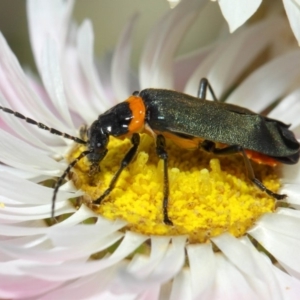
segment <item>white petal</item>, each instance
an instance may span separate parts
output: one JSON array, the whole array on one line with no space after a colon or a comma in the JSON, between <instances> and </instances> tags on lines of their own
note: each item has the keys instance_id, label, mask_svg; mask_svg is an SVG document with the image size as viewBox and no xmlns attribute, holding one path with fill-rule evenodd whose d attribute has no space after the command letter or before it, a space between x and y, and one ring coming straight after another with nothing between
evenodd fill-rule
<instances>
[{"instance_id":1,"label":"white petal","mask_svg":"<svg viewBox=\"0 0 300 300\"><path fill-rule=\"evenodd\" d=\"M169 245L170 241L170 237L151 237L151 253L150 257L144 255L140 255L136 254L131 261L128 266L126 272L130 273L129 275L135 277L139 279L146 279L161 261L165 255ZM126 274L123 275L126 276Z\"/></svg>"},{"instance_id":2,"label":"white petal","mask_svg":"<svg viewBox=\"0 0 300 300\"><path fill-rule=\"evenodd\" d=\"M40 264L27 266L22 269L29 274L37 276L40 278L49 279L57 281L72 279L91 274L107 268L112 266L121 261L130 254L144 242L148 237L127 231L124 238L119 246L113 254L98 261L85 262L86 261L61 264L50 264L44 265Z\"/></svg>"},{"instance_id":3,"label":"white petal","mask_svg":"<svg viewBox=\"0 0 300 300\"><path fill-rule=\"evenodd\" d=\"M293 1L294 0L283 0L283 2L287 16L288 16L291 27L295 36L297 40L299 45L300 45L300 5L299 1L297 4L297 0Z\"/></svg>"},{"instance_id":4,"label":"white petal","mask_svg":"<svg viewBox=\"0 0 300 300\"><path fill-rule=\"evenodd\" d=\"M300 54L298 50L290 52L279 57L264 65L254 72L241 84L233 92L227 99L229 103L237 104L241 106L249 107L256 112L260 112L274 101L282 96L298 78L300 75Z\"/></svg>"},{"instance_id":5,"label":"white petal","mask_svg":"<svg viewBox=\"0 0 300 300\"><path fill-rule=\"evenodd\" d=\"M85 124L89 124L96 119L99 113L97 107L96 102L99 101L97 97L93 91L84 75L79 61L77 49L71 44L65 51L65 56L62 68L64 78L65 88L69 105L72 111L75 112L80 119L77 123L80 127L84 121Z\"/></svg>"},{"instance_id":6,"label":"white petal","mask_svg":"<svg viewBox=\"0 0 300 300\"><path fill-rule=\"evenodd\" d=\"M39 122L42 117L44 123L49 126L57 125L63 129L67 129L67 127L63 127L63 123L54 115L46 103L38 96L29 83L15 56L11 51L1 33L0 34L0 89L1 103L5 106L19 111L28 117L35 119ZM23 138L29 140L33 144L45 149L49 149L48 144L52 145L54 140L62 140L54 135L47 133L43 130L39 129L35 126L27 124L24 127L24 121L0 112L2 116L11 127ZM40 142L44 140L47 144Z\"/></svg>"},{"instance_id":7,"label":"white petal","mask_svg":"<svg viewBox=\"0 0 300 300\"><path fill-rule=\"evenodd\" d=\"M73 122L72 122L65 95L64 85L62 77L62 73L59 59L58 54L58 46L53 39L46 39L44 46L41 53L41 74L44 85L55 107L62 118L71 129L75 129L74 128ZM74 134L77 131L73 130Z\"/></svg>"},{"instance_id":8,"label":"white petal","mask_svg":"<svg viewBox=\"0 0 300 300\"><path fill-rule=\"evenodd\" d=\"M113 104L115 102L115 98L114 93L112 86L112 67L113 55L113 51L111 50L112 51L107 51L97 62L96 68L97 68L98 75L103 85L106 94ZM136 72L132 72L128 75L130 75L130 84L133 88L131 90L130 95L138 86L137 76Z\"/></svg>"},{"instance_id":9,"label":"white petal","mask_svg":"<svg viewBox=\"0 0 300 300\"><path fill-rule=\"evenodd\" d=\"M214 282L216 274L216 268L215 255L212 249L212 244L201 244L199 245L187 245L187 251L189 262L191 275L191 279L192 291L193 299L202 298L212 299L213 289Z\"/></svg>"},{"instance_id":10,"label":"white petal","mask_svg":"<svg viewBox=\"0 0 300 300\"><path fill-rule=\"evenodd\" d=\"M2 162L20 169L31 172L53 176L58 175L63 168L63 164L61 164L52 159L42 151L12 136L1 130L0 129L1 148L0 157ZM22 151L19 150L22 149Z\"/></svg>"},{"instance_id":11,"label":"white petal","mask_svg":"<svg viewBox=\"0 0 300 300\"><path fill-rule=\"evenodd\" d=\"M300 214L299 218L294 217L282 214L274 213L276 214L266 214L261 217L257 223L258 226L269 229L277 233L279 233L287 237L295 238L300 240L299 233L298 235L300 228ZM289 210L287 209L283 209L284 211ZM298 210L298 215L300 213Z\"/></svg>"},{"instance_id":12,"label":"white petal","mask_svg":"<svg viewBox=\"0 0 300 300\"><path fill-rule=\"evenodd\" d=\"M281 170L282 173L281 180L283 184L293 184L291 183L299 184L300 182L300 171L299 164L295 164L297 165L282 165Z\"/></svg>"},{"instance_id":13,"label":"white petal","mask_svg":"<svg viewBox=\"0 0 300 300\"><path fill-rule=\"evenodd\" d=\"M50 217L50 213L51 211L49 206L49 209L46 209L46 212L37 214L30 214L30 211L28 214L22 215L13 215L4 213L0 210L0 221L3 223L13 223L31 220L35 220L46 219ZM58 209L56 209L56 214L54 215L58 215L70 213L74 212L74 207L72 206L67 202L68 203L64 203L64 205L59 205Z\"/></svg>"},{"instance_id":14,"label":"white petal","mask_svg":"<svg viewBox=\"0 0 300 300\"><path fill-rule=\"evenodd\" d=\"M32 220L34 221L17 222L19 223L6 225L3 222L0 226L0 235L4 240L7 236L14 237L24 237L34 235L42 234L46 232L48 227L44 221L45 220ZM23 232L23 227L24 229L24 235Z\"/></svg>"},{"instance_id":15,"label":"white petal","mask_svg":"<svg viewBox=\"0 0 300 300\"><path fill-rule=\"evenodd\" d=\"M82 204L78 210L68 218L59 223L55 225L56 227L63 226L61 227L68 226L72 226L80 223L87 219L92 217L96 217L101 218L100 216L95 213L83 204Z\"/></svg>"},{"instance_id":16,"label":"white petal","mask_svg":"<svg viewBox=\"0 0 300 300\"><path fill-rule=\"evenodd\" d=\"M300 123L299 125L294 127L293 125L293 131L298 141L299 141L300 135Z\"/></svg>"},{"instance_id":17,"label":"white petal","mask_svg":"<svg viewBox=\"0 0 300 300\"><path fill-rule=\"evenodd\" d=\"M275 214L270 215L265 215L259 220L257 226L251 230L250 230L249 234L262 244L262 246L274 256L278 261L280 263L287 266L291 269L299 276L296 277L300 278L300 258L298 254L300 246L299 231L299 227L300 223L298 219ZM273 225L276 223L276 226Z\"/></svg>"},{"instance_id":18,"label":"white petal","mask_svg":"<svg viewBox=\"0 0 300 300\"><path fill-rule=\"evenodd\" d=\"M286 299L298 299L296 298L285 298L285 296L290 294L294 294L295 290L288 293L286 287L290 286L282 283L279 278L283 276L278 276L278 274L285 274L285 283L289 281L289 284L292 285L294 278L283 272L276 267L266 255L262 252L258 252L257 250L246 236L240 240L251 249L251 253L255 260L257 265L260 270L260 272L263 276L265 284L265 286L268 290L268 294L270 294L270 299L279 299L277 300ZM295 287L298 285L294 282L293 287ZM299 287L299 281L298 284Z\"/></svg>"},{"instance_id":19,"label":"white petal","mask_svg":"<svg viewBox=\"0 0 300 300\"><path fill-rule=\"evenodd\" d=\"M201 0L188 0L181 2L172 10L167 13L155 27L151 34L147 39L146 45L145 45L140 64L140 83L141 89L150 87L163 88L173 88L172 70L173 64L173 57L176 50L187 29L197 16L200 10L207 1Z\"/></svg>"},{"instance_id":20,"label":"white petal","mask_svg":"<svg viewBox=\"0 0 300 300\"><path fill-rule=\"evenodd\" d=\"M49 1L29 0L27 3L27 9L29 29L31 44L35 58L38 69L40 69L42 62L41 63L42 50L45 44L45 39L50 37L55 40L60 47L59 52L59 57L61 57L61 52L66 42L68 27L74 2L73 0L68 1L56 0Z\"/></svg>"},{"instance_id":21,"label":"white petal","mask_svg":"<svg viewBox=\"0 0 300 300\"><path fill-rule=\"evenodd\" d=\"M136 25L137 17L136 13L130 20L127 24L123 30L122 34L115 49L112 64L112 76L111 74L112 81L112 85L115 96L118 102L123 101L128 98L128 96L132 94L131 86L129 85L130 81L130 63L131 47L133 31Z\"/></svg>"},{"instance_id":22,"label":"white petal","mask_svg":"<svg viewBox=\"0 0 300 300\"><path fill-rule=\"evenodd\" d=\"M73 281L67 283L52 292L46 294L38 298L41 300L45 300L60 299L63 294L64 299L112 299L104 294L107 292L108 287L111 282L116 275L116 268L112 267L100 272L94 274L79 278Z\"/></svg>"},{"instance_id":23,"label":"white petal","mask_svg":"<svg viewBox=\"0 0 300 300\"><path fill-rule=\"evenodd\" d=\"M54 145L53 149L50 145L57 144L59 138L55 137L54 135L39 128L37 126L26 123L25 121L10 114L1 111L1 119L6 123L8 128L5 126L1 126L1 128L13 135L17 136L21 139L26 141L39 148L50 151L56 151L56 147ZM0 90L0 100L1 106L9 108L13 110L11 106L11 101L6 100ZM41 113L37 123L43 116ZM24 116L28 118L28 115Z\"/></svg>"},{"instance_id":24,"label":"white petal","mask_svg":"<svg viewBox=\"0 0 300 300\"><path fill-rule=\"evenodd\" d=\"M216 45L209 45L209 46L201 48L200 50L180 56L176 59L174 67L174 89L178 91L183 91L185 86L187 82L198 66L199 65L201 65L204 60L213 50L215 46Z\"/></svg>"},{"instance_id":25,"label":"white petal","mask_svg":"<svg viewBox=\"0 0 300 300\"><path fill-rule=\"evenodd\" d=\"M299 125L300 121L299 119L300 111L300 105L299 101L300 97L300 88L298 88L291 93L283 99L282 100L268 115L268 117L272 118L277 119L285 123L290 124L292 121L291 129Z\"/></svg>"},{"instance_id":26,"label":"white petal","mask_svg":"<svg viewBox=\"0 0 300 300\"><path fill-rule=\"evenodd\" d=\"M86 225L80 224L71 227L69 226L52 226L48 231L47 236L52 240L54 247L80 248L82 245L82 240L84 240L88 243L98 243L97 240L102 239L116 233L118 233L121 238L124 234L117 231L125 225L120 222L115 222L102 219L102 222L98 222L97 224Z\"/></svg>"},{"instance_id":27,"label":"white petal","mask_svg":"<svg viewBox=\"0 0 300 300\"><path fill-rule=\"evenodd\" d=\"M300 289L300 281L277 268L274 268L274 273L277 279L278 285L280 288L282 292L282 297L279 299L290 300L297 300L299 299Z\"/></svg>"},{"instance_id":28,"label":"white petal","mask_svg":"<svg viewBox=\"0 0 300 300\"><path fill-rule=\"evenodd\" d=\"M282 24L281 19L271 19L245 29L234 36L229 37L226 41L217 45L210 55L208 55L191 76L185 88L186 93L196 96L198 89L200 79L204 77L208 78L217 97L220 98L225 91L232 87L232 86L238 78L258 55L270 42L270 40L276 36L276 32L275 28L279 28ZM209 92L206 99L212 99Z\"/></svg>"},{"instance_id":29,"label":"white petal","mask_svg":"<svg viewBox=\"0 0 300 300\"><path fill-rule=\"evenodd\" d=\"M30 180L31 182L35 182L38 183L43 181L49 178L48 176L43 175L39 175L30 172L17 169L4 165L0 165L0 172L5 172L5 173L13 176Z\"/></svg>"},{"instance_id":30,"label":"white petal","mask_svg":"<svg viewBox=\"0 0 300 300\"><path fill-rule=\"evenodd\" d=\"M257 295L251 286L251 283L245 275L241 272L222 255L216 255L216 263L217 271L215 280L215 284L213 290L214 296L210 299L220 299L224 300L239 299L251 300L252 299L258 299Z\"/></svg>"},{"instance_id":31,"label":"white petal","mask_svg":"<svg viewBox=\"0 0 300 300\"><path fill-rule=\"evenodd\" d=\"M127 298L130 299L149 300L156 299L166 299L168 298L164 298L162 294L161 293L161 287L158 285L154 287L152 287L144 292L136 298ZM124 299L126 299L125 297Z\"/></svg>"},{"instance_id":32,"label":"white petal","mask_svg":"<svg viewBox=\"0 0 300 300\"><path fill-rule=\"evenodd\" d=\"M132 287L136 290L137 288L144 289L152 285L162 284L162 283L166 282L172 278L179 272L183 265L184 261L184 245L187 237L172 237L172 244L170 244L163 258L161 260L159 255L158 258L160 260L153 260L155 264L153 268L147 263L142 267L146 267L146 273L153 269L151 273L144 275L141 271L141 261L135 260L135 265L128 270L124 270L121 274L123 285ZM162 251L165 251L165 247L167 239L161 240L162 244ZM139 269L137 264L140 264ZM156 251L160 251L158 248ZM149 267L151 268L149 271Z\"/></svg>"},{"instance_id":33,"label":"white petal","mask_svg":"<svg viewBox=\"0 0 300 300\"><path fill-rule=\"evenodd\" d=\"M278 208L276 211L277 214L280 214L284 215L289 216L300 219L300 211L298 210L291 209L287 208L288 209L284 208Z\"/></svg>"},{"instance_id":34,"label":"white petal","mask_svg":"<svg viewBox=\"0 0 300 300\"><path fill-rule=\"evenodd\" d=\"M292 204L293 207L297 207L300 208L300 188L299 184L284 184L280 191L280 193L288 195L287 199L285 200L289 203ZM295 205L297 206L294 206Z\"/></svg>"},{"instance_id":35,"label":"white petal","mask_svg":"<svg viewBox=\"0 0 300 300\"><path fill-rule=\"evenodd\" d=\"M89 20L85 20L78 30L77 41L77 48L78 54L82 69L92 88L95 93L98 97L97 107L99 113L103 112L109 108L111 104L104 91L101 81L97 75L96 68L94 64L94 55L93 50L94 36L91 22Z\"/></svg>"},{"instance_id":36,"label":"white petal","mask_svg":"<svg viewBox=\"0 0 300 300\"><path fill-rule=\"evenodd\" d=\"M30 218L33 217L36 219L39 215L40 219L46 218L50 216L51 206L50 202L49 204L44 205L40 205L25 207L15 207L6 205L4 209L0 211L0 214L1 218L16 219L19 217L23 218L23 216ZM59 202L57 203L56 204L56 209L59 210L63 208L67 208L67 203ZM70 208L69 206L68 211Z\"/></svg>"},{"instance_id":37,"label":"white petal","mask_svg":"<svg viewBox=\"0 0 300 300\"><path fill-rule=\"evenodd\" d=\"M253 287L258 298L271 298L270 292L269 285L266 285L267 278L265 278L265 274L260 270L260 264L257 260L253 255L253 251L252 247L247 246L242 243L241 239L237 239L229 234L223 234L223 235L216 237L212 239L213 241L229 260L242 272L247 275L248 280L249 284Z\"/></svg>"},{"instance_id":38,"label":"white petal","mask_svg":"<svg viewBox=\"0 0 300 300\"><path fill-rule=\"evenodd\" d=\"M51 202L52 197L53 193L53 189L46 187L12 175L4 172L0 172L0 179L1 183L0 188L0 192L1 196L11 199L16 203L22 204L22 206L30 204L46 204ZM75 196L74 193L72 193L61 190L57 196L57 202L63 201ZM41 194L44 197L40 197ZM26 191L26 193L23 192Z\"/></svg>"},{"instance_id":39,"label":"white petal","mask_svg":"<svg viewBox=\"0 0 300 300\"><path fill-rule=\"evenodd\" d=\"M240 240L227 233L222 234L222 235L212 238L212 240L225 255L233 264L244 272L259 278L261 277L260 270L256 267L255 259L252 257L250 249L242 243L241 244Z\"/></svg>"},{"instance_id":40,"label":"white petal","mask_svg":"<svg viewBox=\"0 0 300 300\"><path fill-rule=\"evenodd\" d=\"M48 228L45 224L45 227L30 227L14 225L8 225L0 224L0 234L3 236L12 236L10 237L17 236L21 236L34 235L43 234L47 232Z\"/></svg>"},{"instance_id":41,"label":"white petal","mask_svg":"<svg viewBox=\"0 0 300 300\"><path fill-rule=\"evenodd\" d=\"M244 24L256 11L260 5L262 1L263 0L218 0L222 13L229 25L230 31L230 32L234 32L237 28Z\"/></svg>"},{"instance_id":42,"label":"white petal","mask_svg":"<svg viewBox=\"0 0 300 300\"><path fill-rule=\"evenodd\" d=\"M170 279L179 272L182 267L184 263L185 254L184 252L184 248L186 241L186 237L184 236L172 237L172 243L169 247L164 257L161 261L155 268L150 276L147 281L150 282L157 282L161 283L165 282Z\"/></svg>"},{"instance_id":43,"label":"white petal","mask_svg":"<svg viewBox=\"0 0 300 300\"><path fill-rule=\"evenodd\" d=\"M26 275L8 275L6 271L6 274L1 274L0 277L1 284L0 289L0 298L3 299L25 299L25 298L29 299L29 297L34 297L34 299L37 299L36 296L46 293L60 286L61 282L48 281ZM12 266L8 264L2 266L0 263L0 268L7 271Z\"/></svg>"},{"instance_id":44,"label":"white petal","mask_svg":"<svg viewBox=\"0 0 300 300\"><path fill-rule=\"evenodd\" d=\"M28 236L22 237L24 236L14 238L12 239L7 237L1 240L1 242L5 245L9 245L24 248L30 248L39 247L43 244L44 246L47 242L47 237L44 235L40 235L42 236ZM10 260L12 257L11 255Z\"/></svg>"},{"instance_id":45,"label":"white petal","mask_svg":"<svg viewBox=\"0 0 300 300\"><path fill-rule=\"evenodd\" d=\"M182 269L180 273L176 275L173 281L172 290L170 298L170 300L180 300L182 299L191 300L196 298L192 298L191 287L191 275L187 268L183 269Z\"/></svg>"},{"instance_id":46,"label":"white petal","mask_svg":"<svg viewBox=\"0 0 300 300\"><path fill-rule=\"evenodd\" d=\"M210 77L209 79L208 76L210 70L211 70L218 58L222 56L222 52L226 49L226 45L222 44L222 46L220 45L213 50L204 60L198 67L190 77L184 89L184 92L191 95L196 96L198 96L197 93L199 85L200 79L204 77L208 78L217 96L218 97L221 91L221 90L217 84L219 83L217 82L212 82ZM210 94L208 94L206 99L210 99Z\"/></svg>"},{"instance_id":47,"label":"white petal","mask_svg":"<svg viewBox=\"0 0 300 300\"><path fill-rule=\"evenodd\" d=\"M65 265L68 261L72 261L76 259L82 259L87 260L91 254L99 252L113 245L122 238L123 234L119 232L114 232L107 236L100 238L96 236L92 239L85 240L85 243L82 243L82 239L80 245L75 248L74 247L70 247L52 246L51 243L45 243L46 245L50 245L50 249L46 246L41 243L41 242L45 241L44 236L36 239L42 240L33 242L27 245L23 241L23 245L16 245L15 240L0 241L1 252L5 253L13 258L19 258L28 260L36 262L47 263L58 263L63 262Z\"/></svg>"}]
</instances>

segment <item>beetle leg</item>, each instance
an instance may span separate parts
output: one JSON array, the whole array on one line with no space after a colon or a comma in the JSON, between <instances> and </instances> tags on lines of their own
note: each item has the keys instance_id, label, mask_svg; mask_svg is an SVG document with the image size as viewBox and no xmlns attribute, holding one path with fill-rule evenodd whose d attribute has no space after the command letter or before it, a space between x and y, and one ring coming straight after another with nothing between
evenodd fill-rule
<instances>
[{"instance_id":1,"label":"beetle leg","mask_svg":"<svg viewBox=\"0 0 300 300\"><path fill-rule=\"evenodd\" d=\"M169 219L168 214L168 207L169 189L168 168L168 155L165 149L165 139L162 135L158 135L156 139L156 150L157 154L160 159L163 159L164 165L164 188L163 195L164 193L163 203L163 209L164 223L168 225L173 225L173 222Z\"/></svg>"},{"instance_id":2,"label":"beetle leg","mask_svg":"<svg viewBox=\"0 0 300 300\"><path fill-rule=\"evenodd\" d=\"M119 177L123 170L127 167L134 157L137 151L140 141L140 137L138 133L134 133L131 138L132 146L126 154L122 161L118 170L114 175L109 185L109 186L101 196L92 203L98 205L99 205L105 197L107 197L113 189Z\"/></svg>"},{"instance_id":3,"label":"beetle leg","mask_svg":"<svg viewBox=\"0 0 300 300\"><path fill-rule=\"evenodd\" d=\"M251 163L246 154L243 147L242 147L238 145L234 145L228 146L224 148L217 148L215 147L215 143L211 141L206 140L201 143L200 147L206 151L209 152L213 153L217 155L223 155L234 154L238 153L242 154L248 174L249 179L261 190L277 200L281 200L286 199L287 195L278 194L273 192L265 187L262 182L258 180L255 176Z\"/></svg>"},{"instance_id":4,"label":"beetle leg","mask_svg":"<svg viewBox=\"0 0 300 300\"><path fill-rule=\"evenodd\" d=\"M198 98L205 100L206 98L206 93L208 88L213 98L213 100L218 102L218 101L217 97L216 97L211 85L210 84L207 78L202 78L200 81L198 91Z\"/></svg>"},{"instance_id":5,"label":"beetle leg","mask_svg":"<svg viewBox=\"0 0 300 300\"><path fill-rule=\"evenodd\" d=\"M70 163L56 183L54 187L54 190L52 198L51 217L52 220L54 220L55 204L58 191L64 180L74 166L84 157L91 153L91 151L89 150L79 153L81 154L74 160Z\"/></svg>"}]
</instances>

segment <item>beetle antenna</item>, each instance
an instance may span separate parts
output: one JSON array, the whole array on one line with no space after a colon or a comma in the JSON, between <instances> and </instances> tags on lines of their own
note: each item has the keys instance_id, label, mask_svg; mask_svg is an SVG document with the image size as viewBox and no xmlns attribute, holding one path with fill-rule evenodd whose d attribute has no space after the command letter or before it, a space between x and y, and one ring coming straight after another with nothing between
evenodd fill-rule
<instances>
[{"instance_id":1,"label":"beetle antenna","mask_svg":"<svg viewBox=\"0 0 300 300\"><path fill-rule=\"evenodd\" d=\"M76 163L84 157L93 152L93 150L86 150L88 151L83 151L77 158L70 163L62 175L58 180L55 185L53 194L52 199L51 218L53 221L54 219L55 203L58 190L62 183L65 178L70 171L76 164Z\"/></svg>"},{"instance_id":2,"label":"beetle antenna","mask_svg":"<svg viewBox=\"0 0 300 300\"><path fill-rule=\"evenodd\" d=\"M43 124L25 116L8 108L7 108L0 106L0 109L7 113L12 114L17 117L26 121L27 123L35 125L40 128L48 131L53 134L64 137L64 138L72 140L80 144L87 144L87 142L81 139L70 135L49 127L44 124Z\"/></svg>"}]
</instances>

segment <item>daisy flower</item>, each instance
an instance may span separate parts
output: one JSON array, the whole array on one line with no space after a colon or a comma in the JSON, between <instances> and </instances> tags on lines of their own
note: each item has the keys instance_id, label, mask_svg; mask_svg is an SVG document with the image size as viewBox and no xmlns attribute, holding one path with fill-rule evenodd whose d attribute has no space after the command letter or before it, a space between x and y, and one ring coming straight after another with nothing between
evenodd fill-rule
<instances>
[{"instance_id":1,"label":"daisy flower","mask_svg":"<svg viewBox=\"0 0 300 300\"><path fill-rule=\"evenodd\" d=\"M164 225L162 215L163 165L156 156L152 138L141 134L141 145L135 159L123 173L110 195L95 211L90 203L105 190L130 145L130 140L110 139L107 156L101 163L101 171L88 177L89 163L85 157L77 163L57 194L55 212L57 223L53 224L49 220L54 179L62 175L71 161L84 151L85 147L61 136L57 136L1 111L0 198L0 298L21 299L297 299L300 292L299 232L300 228L299 197L299 165L285 166L279 169L253 163L255 173L270 190L288 195L287 201L277 208L275 201L248 182L243 163L238 156L215 157L199 151L187 151L168 142L170 189L169 214L175 226ZM281 17L273 17L243 29L231 36L187 55L175 58L176 51L184 35L204 6L205 1L193 0L183 1L161 19L147 37L137 76L133 75L129 63L133 30L137 23L135 15L127 24L112 55L99 63L95 61L93 53L93 32L91 23L87 20L78 26L71 20L73 2L60 0L47 1L29 0L27 6L31 43L39 77L23 70L1 34L0 37L0 105L17 111L52 128L85 139L85 124L89 125L103 112L127 98L134 91L150 87L172 89L196 96L200 78L207 77L211 83L217 96L231 103L247 107L256 112L269 111L270 117L290 124L297 137L300 133L299 104L300 51L291 48L279 56L266 55L270 46L280 42L280 33L284 27Z\"/></svg>"},{"instance_id":2,"label":"daisy flower","mask_svg":"<svg viewBox=\"0 0 300 300\"><path fill-rule=\"evenodd\" d=\"M255 13L262 3L262 0L242 0L244 1L236 0L217 0L219 4L221 11L229 25L230 31L233 32L242 25ZM283 5L285 9L286 14L288 18L293 32L299 44L300 44L300 4L298 0L283 0ZM270 1L267 4L268 9L272 10L274 7L278 8L278 2L274 1ZM213 0L211 1L217 1Z\"/></svg>"}]
</instances>

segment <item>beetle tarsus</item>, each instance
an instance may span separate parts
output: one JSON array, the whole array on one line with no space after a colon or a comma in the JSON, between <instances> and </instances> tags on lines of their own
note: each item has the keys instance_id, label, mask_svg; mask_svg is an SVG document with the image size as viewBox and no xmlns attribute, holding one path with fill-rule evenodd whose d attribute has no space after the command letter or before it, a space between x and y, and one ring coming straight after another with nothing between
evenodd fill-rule
<instances>
[{"instance_id":1,"label":"beetle tarsus","mask_svg":"<svg viewBox=\"0 0 300 300\"><path fill-rule=\"evenodd\" d=\"M93 206L98 207L106 196L108 196L111 191L112 190L108 188L97 200L93 201Z\"/></svg>"},{"instance_id":2,"label":"beetle tarsus","mask_svg":"<svg viewBox=\"0 0 300 300\"><path fill-rule=\"evenodd\" d=\"M273 192L265 187L257 178L253 178L252 181L259 189L266 193L270 196L277 200L284 200L287 196L288 195L282 194L278 194Z\"/></svg>"},{"instance_id":3,"label":"beetle tarsus","mask_svg":"<svg viewBox=\"0 0 300 300\"><path fill-rule=\"evenodd\" d=\"M171 221L167 215L164 215L164 222L166 225L173 226L173 222Z\"/></svg>"}]
</instances>

